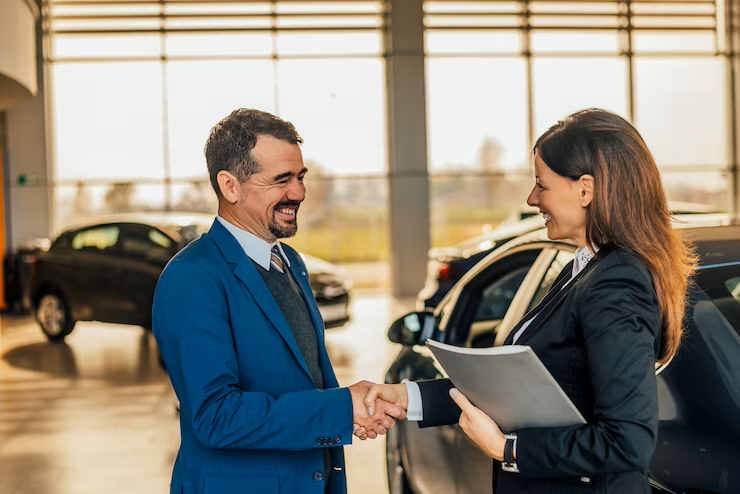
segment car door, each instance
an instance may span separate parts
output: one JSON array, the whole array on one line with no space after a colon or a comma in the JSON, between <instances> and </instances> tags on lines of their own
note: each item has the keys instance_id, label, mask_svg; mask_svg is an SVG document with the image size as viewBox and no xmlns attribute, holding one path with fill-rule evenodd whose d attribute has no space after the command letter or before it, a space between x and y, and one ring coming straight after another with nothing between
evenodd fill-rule
<instances>
[{"instance_id":1,"label":"car door","mask_svg":"<svg viewBox=\"0 0 740 494\"><path fill-rule=\"evenodd\" d=\"M713 265L697 271L695 287L692 291L681 346L672 361L660 371L657 377L659 406L659 435L649 471L651 479L675 492L740 492L740 448L740 324L740 262Z\"/></svg>"},{"instance_id":2,"label":"car door","mask_svg":"<svg viewBox=\"0 0 740 494\"><path fill-rule=\"evenodd\" d=\"M539 254L541 247L534 246L475 267L471 278L461 290L454 289L440 304L435 312L437 327L433 338L443 342L458 345L483 345L494 340L498 326L527 272ZM470 459L458 455L459 426L455 425L420 429L414 423L400 422L399 426L403 452L404 470L414 493L421 494L460 492L460 471L467 475L471 472L467 465L463 465ZM400 382L405 379L416 380L442 378L442 374L426 347L405 347L392 367L387 382ZM479 487L480 492L490 493L490 459L485 466L475 465L472 470L486 478ZM477 309L474 316L463 332L458 320L470 309L474 297ZM477 296L482 293L486 295L482 299Z\"/></svg>"},{"instance_id":3,"label":"car door","mask_svg":"<svg viewBox=\"0 0 740 494\"><path fill-rule=\"evenodd\" d=\"M399 451L408 482L414 494L445 494L454 493L456 488L454 444L456 432L453 426L445 426L420 429L415 421L399 421L395 429L390 432L388 441L397 440ZM415 381L442 378L442 374L427 349L420 346L404 346L396 360L392 365L386 377L386 382L397 383L409 380ZM437 321L444 316L446 308L440 306L438 310Z\"/></svg>"},{"instance_id":4,"label":"car door","mask_svg":"<svg viewBox=\"0 0 740 494\"><path fill-rule=\"evenodd\" d=\"M177 246L175 241L169 236L156 227L145 224L131 223L122 225L121 233L116 255L119 259L120 274L116 284L116 307L118 322L122 323L139 325L147 327L151 326L151 308L157 281L164 267L174 253Z\"/></svg>"},{"instance_id":5,"label":"car door","mask_svg":"<svg viewBox=\"0 0 740 494\"><path fill-rule=\"evenodd\" d=\"M115 287L114 282L118 271L116 259L114 254L120 231L119 225L100 225L80 230L73 235L69 247L68 255L71 272L63 282L64 293L75 308L76 317L85 320L97 320L110 322L114 319L115 309Z\"/></svg>"},{"instance_id":6,"label":"car door","mask_svg":"<svg viewBox=\"0 0 740 494\"><path fill-rule=\"evenodd\" d=\"M573 258L573 253L567 250L558 250L554 248L532 250L531 255L538 254L529 264L513 265L504 274L486 278L485 272L480 275L481 281L474 279L468 283L468 289L462 293L457 305L464 311L458 319L456 331L463 337L456 342L466 347L477 348L494 346L497 341L503 341L511 328L504 325L505 318L512 319L512 313L517 321L528 311L539 303L565 265ZM455 446L456 454L458 460L458 494L490 494L492 460L481 452L477 446L457 425ZM491 378L505 378L505 376L491 376Z\"/></svg>"}]
</instances>

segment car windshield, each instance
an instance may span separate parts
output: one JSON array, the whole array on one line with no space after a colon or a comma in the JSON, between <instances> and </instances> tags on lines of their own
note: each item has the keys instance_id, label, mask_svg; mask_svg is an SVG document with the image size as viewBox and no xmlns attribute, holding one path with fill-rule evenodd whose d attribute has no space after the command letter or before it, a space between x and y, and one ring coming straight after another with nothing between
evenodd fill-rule
<instances>
[{"instance_id":1,"label":"car windshield","mask_svg":"<svg viewBox=\"0 0 740 494\"><path fill-rule=\"evenodd\" d=\"M733 330L740 343L740 263L734 263L729 265L700 270L697 275L697 283L702 290L704 297L699 296L699 302L703 299L712 303L714 307L724 318L727 325Z\"/></svg>"},{"instance_id":2,"label":"car windshield","mask_svg":"<svg viewBox=\"0 0 740 494\"><path fill-rule=\"evenodd\" d=\"M718 366L718 370L725 385L735 401L740 404L740 344L740 262L698 271L697 284L702 290L695 292L692 298L692 309L689 322L704 341Z\"/></svg>"}]
</instances>

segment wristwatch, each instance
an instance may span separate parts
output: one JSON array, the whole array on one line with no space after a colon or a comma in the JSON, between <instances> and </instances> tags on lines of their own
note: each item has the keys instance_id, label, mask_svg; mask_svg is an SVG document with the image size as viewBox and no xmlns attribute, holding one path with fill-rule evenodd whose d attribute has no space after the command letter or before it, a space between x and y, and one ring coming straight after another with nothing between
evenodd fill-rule
<instances>
[{"instance_id":1,"label":"wristwatch","mask_svg":"<svg viewBox=\"0 0 740 494\"><path fill-rule=\"evenodd\" d=\"M503 471L511 473L519 473L518 466L514 458L514 445L516 438L516 434L505 434L506 441L504 447L503 460L501 464L501 467Z\"/></svg>"}]
</instances>

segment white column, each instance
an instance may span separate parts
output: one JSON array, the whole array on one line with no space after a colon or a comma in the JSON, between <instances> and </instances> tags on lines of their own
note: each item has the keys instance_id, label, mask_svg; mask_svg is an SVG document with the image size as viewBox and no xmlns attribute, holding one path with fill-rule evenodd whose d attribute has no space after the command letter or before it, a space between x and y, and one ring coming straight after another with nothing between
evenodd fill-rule
<instances>
[{"instance_id":1,"label":"white column","mask_svg":"<svg viewBox=\"0 0 740 494\"><path fill-rule=\"evenodd\" d=\"M7 110L7 158L5 178L6 204L7 248L14 250L38 238L50 237L52 233L51 216L51 179L47 166L47 151L45 125L45 108L43 95L39 93L27 102Z\"/></svg>"},{"instance_id":2,"label":"white column","mask_svg":"<svg viewBox=\"0 0 740 494\"><path fill-rule=\"evenodd\" d=\"M385 41L386 55L387 117L388 121L389 213L391 272L392 292L396 297L414 296L423 286L426 272L427 252L430 246L429 181L427 162L425 76L423 13L422 0L386 0L387 22Z\"/></svg>"},{"instance_id":3,"label":"white column","mask_svg":"<svg viewBox=\"0 0 740 494\"><path fill-rule=\"evenodd\" d=\"M728 176L729 202L728 207L734 224L740 224L740 135L740 53L740 0L728 0L725 5L725 25L724 48L732 54L727 64L728 82L728 100L731 106L728 112L729 130L729 140L730 172Z\"/></svg>"},{"instance_id":4,"label":"white column","mask_svg":"<svg viewBox=\"0 0 740 494\"><path fill-rule=\"evenodd\" d=\"M51 214L51 185L50 162L47 141L47 116L44 65L42 54L42 41L38 22L36 22L32 42L32 75L23 83L30 87L33 95L20 101L15 101L5 110L6 138L6 161L4 165L6 248L14 250L35 240L33 239L50 237L52 233ZM36 4L30 1L14 0L29 8Z\"/></svg>"}]
</instances>

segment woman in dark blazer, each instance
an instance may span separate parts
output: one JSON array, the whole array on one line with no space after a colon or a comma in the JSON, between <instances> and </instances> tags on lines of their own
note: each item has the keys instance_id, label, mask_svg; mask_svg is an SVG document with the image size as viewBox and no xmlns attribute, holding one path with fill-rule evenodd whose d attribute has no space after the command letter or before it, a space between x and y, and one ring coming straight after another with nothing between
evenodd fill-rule
<instances>
[{"instance_id":1,"label":"woman in dark blazer","mask_svg":"<svg viewBox=\"0 0 740 494\"><path fill-rule=\"evenodd\" d=\"M544 299L508 334L505 344L529 345L587 420L585 425L520 430L506 437L492 420L444 380L374 386L365 400L370 408L377 396L409 409L408 418L416 417L421 427L458 423L494 462L494 492L499 493L571 493L586 492L634 494L651 492L646 471L654 450L658 426L655 362L668 362L678 349L688 279L695 263L694 253L671 226L670 214L655 163L639 133L623 118L599 109L580 111L557 123L541 136L534 147L535 185L526 202L542 212L549 239L570 239L578 245L575 260L563 270ZM365 430L359 429L355 434L363 439Z\"/></svg>"}]
</instances>

